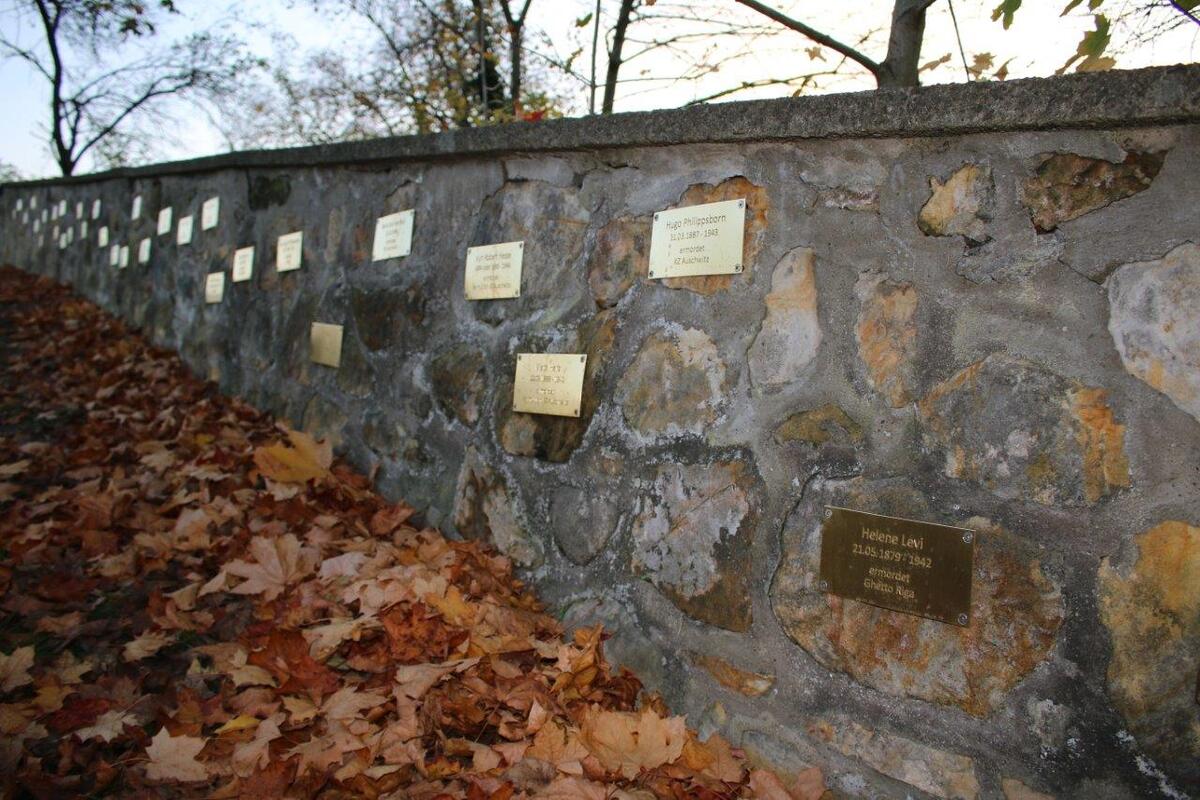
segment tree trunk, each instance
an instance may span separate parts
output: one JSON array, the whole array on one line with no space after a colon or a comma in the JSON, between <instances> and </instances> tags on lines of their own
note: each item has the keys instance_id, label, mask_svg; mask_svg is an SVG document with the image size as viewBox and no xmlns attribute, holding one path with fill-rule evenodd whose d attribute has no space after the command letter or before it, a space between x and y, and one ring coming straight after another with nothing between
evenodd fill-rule
<instances>
[{"instance_id":1,"label":"tree trunk","mask_svg":"<svg viewBox=\"0 0 1200 800\"><path fill-rule=\"evenodd\" d=\"M930 4L930 0L895 0L887 55L875 74L879 88L904 87L915 87L919 85L919 68L920 54L924 32L926 10Z\"/></svg>"},{"instance_id":2,"label":"tree trunk","mask_svg":"<svg viewBox=\"0 0 1200 800\"><path fill-rule=\"evenodd\" d=\"M602 114L612 114L617 82L622 59L622 50L633 7L636 0L622 0L614 33L612 48L610 52L606 75L604 95L602 105Z\"/></svg>"},{"instance_id":3,"label":"tree trunk","mask_svg":"<svg viewBox=\"0 0 1200 800\"><path fill-rule=\"evenodd\" d=\"M514 113L519 117L521 112L522 70L522 56L521 47L523 32L523 19L520 24L510 24L511 46L510 50L511 72L509 92L512 100Z\"/></svg>"}]
</instances>

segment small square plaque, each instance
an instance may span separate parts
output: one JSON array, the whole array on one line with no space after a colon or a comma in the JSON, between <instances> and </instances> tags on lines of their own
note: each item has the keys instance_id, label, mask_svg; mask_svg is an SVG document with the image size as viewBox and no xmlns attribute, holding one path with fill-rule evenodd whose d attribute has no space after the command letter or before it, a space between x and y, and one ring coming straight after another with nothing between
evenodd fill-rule
<instances>
[{"instance_id":1,"label":"small square plaque","mask_svg":"<svg viewBox=\"0 0 1200 800\"><path fill-rule=\"evenodd\" d=\"M180 218L178 222L176 241L177 245L187 245L191 243L192 239L194 224L194 215L188 215Z\"/></svg>"},{"instance_id":2,"label":"small square plaque","mask_svg":"<svg viewBox=\"0 0 1200 800\"><path fill-rule=\"evenodd\" d=\"M127 245L122 245L120 249L118 268L123 269L128 267L130 260L130 247Z\"/></svg>"},{"instance_id":3,"label":"small square plaque","mask_svg":"<svg viewBox=\"0 0 1200 800\"><path fill-rule=\"evenodd\" d=\"M205 301L208 305L222 302L225 283L225 273L222 271L207 274L205 284Z\"/></svg>"},{"instance_id":4,"label":"small square plaque","mask_svg":"<svg viewBox=\"0 0 1200 800\"><path fill-rule=\"evenodd\" d=\"M583 382L587 357L583 354L518 354L514 382L513 411L518 412L573 417L580 417Z\"/></svg>"},{"instance_id":5,"label":"small square plaque","mask_svg":"<svg viewBox=\"0 0 1200 800\"><path fill-rule=\"evenodd\" d=\"M151 238L144 238L139 242L138 257L138 263L144 264L149 262L151 253Z\"/></svg>"},{"instance_id":6,"label":"small square plaque","mask_svg":"<svg viewBox=\"0 0 1200 800\"><path fill-rule=\"evenodd\" d=\"M663 211L654 215L649 261L649 277L656 279L708 275L734 274L742 272L745 204L744 199L691 206Z\"/></svg>"},{"instance_id":7,"label":"small square plaque","mask_svg":"<svg viewBox=\"0 0 1200 800\"><path fill-rule=\"evenodd\" d=\"M874 514L835 507L826 507L822 528L819 589L847 598L893 610L966 627L970 622L974 543L975 532L967 529Z\"/></svg>"},{"instance_id":8,"label":"small square plaque","mask_svg":"<svg viewBox=\"0 0 1200 800\"><path fill-rule=\"evenodd\" d=\"M121 249L120 245L114 244L110 247L109 260L110 267L116 267L120 265Z\"/></svg>"},{"instance_id":9,"label":"small square plaque","mask_svg":"<svg viewBox=\"0 0 1200 800\"><path fill-rule=\"evenodd\" d=\"M157 225L157 235L165 235L170 233L172 227L173 215L173 211L171 207L160 209L158 216Z\"/></svg>"},{"instance_id":10,"label":"small square plaque","mask_svg":"<svg viewBox=\"0 0 1200 800\"><path fill-rule=\"evenodd\" d=\"M241 282L249 280L252 276L255 248L251 245L250 247L242 248L235 251L232 271L232 280L235 282Z\"/></svg>"},{"instance_id":11,"label":"small square plaque","mask_svg":"<svg viewBox=\"0 0 1200 800\"><path fill-rule=\"evenodd\" d=\"M279 237L277 243L277 254L276 267L278 272L297 270L301 266L302 254L302 231L297 231Z\"/></svg>"},{"instance_id":12,"label":"small square plaque","mask_svg":"<svg viewBox=\"0 0 1200 800\"><path fill-rule=\"evenodd\" d=\"M132 202L131 217L136 220L136 219L140 218L142 211L142 197L139 195L134 197Z\"/></svg>"},{"instance_id":13,"label":"small square plaque","mask_svg":"<svg viewBox=\"0 0 1200 800\"><path fill-rule=\"evenodd\" d=\"M339 367L343 333L343 326L338 325L314 322L311 327L310 342L310 357L313 362L335 368Z\"/></svg>"},{"instance_id":14,"label":"small square plaque","mask_svg":"<svg viewBox=\"0 0 1200 800\"><path fill-rule=\"evenodd\" d=\"M96 220L100 218L102 207L101 199L97 198L92 202L91 215L92 219Z\"/></svg>"},{"instance_id":15,"label":"small square plaque","mask_svg":"<svg viewBox=\"0 0 1200 800\"><path fill-rule=\"evenodd\" d=\"M104 247L108 246L109 240L109 229L107 226L103 226L98 229L98 244L100 247Z\"/></svg>"},{"instance_id":16,"label":"small square plaque","mask_svg":"<svg viewBox=\"0 0 1200 800\"><path fill-rule=\"evenodd\" d=\"M515 298L520 296L523 255L523 240L468 248L466 261L465 284L465 295L468 300L481 300Z\"/></svg>"},{"instance_id":17,"label":"small square plaque","mask_svg":"<svg viewBox=\"0 0 1200 800\"><path fill-rule=\"evenodd\" d=\"M413 229L414 211L409 210L377 218L373 246L372 260L376 261L407 256L411 253L411 241Z\"/></svg>"},{"instance_id":18,"label":"small square plaque","mask_svg":"<svg viewBox=\"0 0 1200 800\"><path fill-rule=\"evenodd\" d=\"M220 197L211 197L202 204L201 217L201 225L203 231L211 230L217 226L219 217Z\"/></svg>"}]
</instances>

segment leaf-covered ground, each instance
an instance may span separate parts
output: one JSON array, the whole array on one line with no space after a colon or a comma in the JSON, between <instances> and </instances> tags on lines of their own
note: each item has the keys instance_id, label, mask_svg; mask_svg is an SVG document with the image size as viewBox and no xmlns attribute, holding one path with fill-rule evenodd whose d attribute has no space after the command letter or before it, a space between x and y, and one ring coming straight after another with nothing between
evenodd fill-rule
<instances>
[{"instance_id":1,"label":"leaf-covered ground","mask_svg":"<svg viewBox=\"0 0 1200 800\"><path fill-rule=\"evenodd\" d=\"M167 797L622 798L756 798L812 800L825 792L819 770L782 778L747 764L744 755L716 736L702 742L629 672L615 673L604 660L600 627L568 635L512 574L510 562L477 543L454 541L414 524L412 508L377 497L365 478L333 459L328 446L285 427L190 375L174 354L151 347L119 321L49 281L0 268L0 782L3 797Z\"/></svg>"}]
</instances>

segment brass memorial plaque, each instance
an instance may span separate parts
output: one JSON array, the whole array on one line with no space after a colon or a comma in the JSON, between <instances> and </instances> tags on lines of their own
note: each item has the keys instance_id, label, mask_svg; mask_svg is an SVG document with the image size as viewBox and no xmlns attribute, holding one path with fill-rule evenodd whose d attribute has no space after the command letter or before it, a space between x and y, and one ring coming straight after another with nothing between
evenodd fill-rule
<instances>
[{"instance_id":1,"label":"brass memorial plaque","mask_svg":"<svg viewBox=\"0 0 1200 800\"><path fill-rule=\"evenodd\" d=\"M406 210L398 213L382 216L377 219L372 252L372 260L377 261L407 256L410 254L415 210Z\"/></svg>"},{"instance_id":2,"label":"brass memorial plaque","mask_svg":"<svg viewBox=\"0 0 1200 800\"><path fill-rule=\"evenodd\" d=\"M158 216L157 229L157 235L165 235L170 233L173 226L173 211L171 207L160 209Z\"/></svg>"},{"instance_id":3,"label":"brass memorial plaque","mask_svg":"<svg viewBox=\"0 0 1200 800\"><path fill-rule=\"evenodd\" d=\"M220 197L213 197L208 199L202 204L201 215L201 228L206 231L214 228L218 225L220 202Z\"/></svg>"},{"instance_id":4,"label":"brass memorial plaque","mask_svg":"<svg viewBox=\"0 0 1200 800\"><path fill-rule=\"evenodd\" d=\"M254 246L242 248L235 251L232 272L232 276L233 282L242 282L248 280L252 277L255 250Z\"/></svg>"},{"instance_id":5,"label":"brass memorial plaque","mask_svg":"<svg viewBox=\"0 0 1200 800\"><path fill-rule=\"evenodd\" d=\"M177 225L177 230L176 245L187 245L191 243L194 229L194 215L188 215L180 218Z\"/></svg>"},{"instance_id":6,"label":"brass memorial plaque","mask_svg":"<svg viewBox=\"0 0 1200 800\"><path fill-rule=\"evenodd\" d=\"M519 412L574 417L580 417L583 383L587 356L582 354L518 354L514 383L513 410Z\"/></svg>"},{"instance_id":7,"label":"brass memorial plaque","mask_svg":"<svg viewBox=\"0 0 1200 800\"><path fill-rule=\"evenodd\" d=\"M468 248L465 271L465 295L467 300L485 300L515 298L520 296L523 256L523 240Z\"/></svg>"},{"instance_id":8,"label":"brass memorial plaque","mask_svg":"<svg viewBox=\"0 0 1200 800\"><path fill-rule=\"evenodd\" d=\"M277 240L276 268L278 272L292 271L300 268L302 260L302 251L303 235L302 230L279 236Z\"/></svg>"},{"instance_id":9,"label":"brass memorial plaque","mask_svg":"<svg viewBox=\"0 0 1200 800\"><path fill-rule=\"evenodd\" d=\"M662 211L654 215L649 260L649 277L654 279L708 275L733 274L742 272L745 210L745 199L718 202Z\"/></svg>"},{"instance_id":10,"label":"brass memorial plaque","mask_svg":"<svg viewBox=\"0 0 1200 800\"><path fill-rule=\"evenodd\" d=\"M205 288L205 302L208 304L220 303L223 299L225 283L225 272L218 272L208 273L206 277Z\"/></svg>"},{"instance_id":11,"label":"brass memorial plaque","mask_svg":"<svg viewBox=\"0 0 1200 800\"><path fill-rule=\"evenodd\" d=\"M957 527L885 516L835 507L826 507L822 530L820 564L820 590L897 611L962 626L970 623L974 532Z\"/></svg>"},{"instance_id":12,"label":"brass memorial plaque","mask_svg":"<svg viewBox=\"0 0 1200 800\"><path fill-rule=\"evenodd\" d=\"M342 345L343 326L338 325L314 322L311 327L310 342L310 355L312 362L336 368L340 366L340 357Z\"/></svg>"}]
</instances>

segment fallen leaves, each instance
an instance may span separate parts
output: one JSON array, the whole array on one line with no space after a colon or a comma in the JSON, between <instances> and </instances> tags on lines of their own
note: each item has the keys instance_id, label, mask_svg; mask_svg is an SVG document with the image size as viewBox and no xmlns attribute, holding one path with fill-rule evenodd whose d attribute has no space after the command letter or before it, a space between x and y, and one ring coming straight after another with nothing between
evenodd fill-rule
<instances>
[{"instance_id":1,"label":"fallen leaves","mask_svg":"<svg viewBox=\"0 0 1200 800\"><path fill-rule=\"evenodd\" d=\"M205 740L200 738L185 736L172 737L164 728L157 733L146 748L146 754L149 759L146 769L146 777L153 781L179 781L183 782L206 781L211 777L205 765L197 761L196 757L205 746Z\"/></svg>"},{"instance_id":2,"label":"fallen leaves","mask_svg":"<svg viewBox=\"0 0 1200 800\"><path fill-rule=\"evenodd\" d=\"M30 646L18 648L8 655L0 653L0 691L7 692L33 682L28 670L34 665L34 648Z\"/></svg>"}]
</instances>

